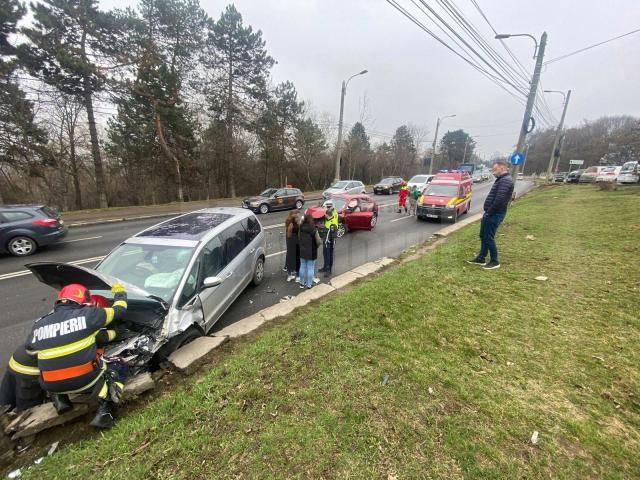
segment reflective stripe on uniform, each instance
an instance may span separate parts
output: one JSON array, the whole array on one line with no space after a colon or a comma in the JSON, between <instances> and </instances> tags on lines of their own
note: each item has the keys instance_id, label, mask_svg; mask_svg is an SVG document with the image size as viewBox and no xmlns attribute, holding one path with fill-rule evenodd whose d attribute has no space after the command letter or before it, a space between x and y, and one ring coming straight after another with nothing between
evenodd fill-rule
<instances>
[{"instance_id":1,"label":"reflective stripe on uniform","mask_svg":"<svg viewBox=\"0 0 640 480\"><path fill-rule=\"evenodd\" d=\"M104 310L106 317L105 326L110 324L114 318L115 312L113 309L114 308L104 308Z\"/></svg>"},{"instance_id":2,"label":"reflective stripe on uniform","mask_svg":"<svg viewBox=\"0 0 640 480\"><path fill-rule=\"evenodd\" d=\"M39 360L43 360L61 357L77 352L92 346L95 342L95 335L98 333L96 332L91 335L80 340L63 346L38 351L37 355Z\"/></svg>"},{"instance_id":3,"label":"reflective stripe on uniform","mask_svg":"<svg viewBox=\"0 0 640 480\"><path fill-rule=\"evenodd\" d=\"M106 399L107 398L108 390L108 386L107 382L104 382L104 383L98 394L98 397L102 399Z\"/></svg>"},{"instance_id":4,"label":"reflective stripe on uniform","mask_svg":"<svg viewBox=\"0 0 640 480\"><path fill-rule=\"evenodd\" d=\"M41 373L37 366L35 367L24 365L15 360L12 355L9 362L9 368L13 371L20 374L37 376Z\"/></svg>"},{"instance_id":5,"label":"reflective stripe on uniform","mask_svg":"<svg viewBox=\"0 0 640 480\"><path fill-rule=\"evenodd\" d=\"M81 376L94 371L94 364L92 360L91 362L62 369L42 371L42 379L47 382L53 382L66 380Z\"/></svg>"},{"instance_id":6,"label":"reflective stripe on uniform","mask_svg":"<svg viewBox=\"0 0 640 480\"><path fill-rule=\"evenodd\" d=\"M94 386L99 380L103 378L104 371L106 370L106 364L103 363L102 367L101 368L102 371L100 375L99 375L93 380L90 383L86 385L81 388L74 390L62 392L60 393L67 394L71 394L83 392Z\"/></svg>"},{"instance_id":7,"label":"reflective stripe on uniform","mask_svg":"<svg viewBox=\"0 0 640 480\"><path fill-rule=\"evenodd\" d=\"M116 335L117 335L115 330L107 330L107 334L108 338L109 341L113 341L116 337Z\"/></svg>"},{"instance_id":8,"label":"reflective stripe on uniform","mask_svg":"<svg viewBox=\"0 0 640 480\"><path fill-rule=\"evenodd\" d=\"M128 306L126 301L124 300L117 300L113 303L112 307L121 307L126 309L127 307Z\"/></svg>"}]
</instances>

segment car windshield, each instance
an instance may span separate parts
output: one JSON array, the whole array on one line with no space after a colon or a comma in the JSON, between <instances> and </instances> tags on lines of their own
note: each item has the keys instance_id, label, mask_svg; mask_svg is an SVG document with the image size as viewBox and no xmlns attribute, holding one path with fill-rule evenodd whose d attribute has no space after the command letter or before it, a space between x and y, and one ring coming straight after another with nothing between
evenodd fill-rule
<instances>
[{"instance_id":1,"label":"car windshield","mask_svg":"<svg viewBox=\"0 0 640 480\"><path fill-rule=\"evenodd\" d=\"M412 177L410 181L410 183L424 183L427 181L428 177L425 175L417 175L413 177Z\"/></svg>"},{"instance_id":2,"label":"car windshield","mask_svg":"<svg viewBox=\"0 0 640 480\"><path fill-rule=\"evenodd\" d=\"M335 197L331 200L325 201L323 204L323 208L327 208L327 203L333 202L334 208L339 211L343 209L346 203L346 199L338 198Z\"/></svg>"},{"instance_id":3,"label":"car windshield","mask_svg":"<svg viewBox=\"0 0 640 480\"><path fill-rule=\"evenodd\" d=\"M385 178L380 181L379 184L384 185L388 184L392 184L394 183L394 179L390 178Z\"/></svg>"},{"instance_id":4,"label":"car windshield","mask_svg":"<svg viewBox=\"0 0 640 480\"><path fill-rule=\"evenodd\" d=\"M448 197L452 197L456 195L458 190L458 187L454 185L438 185L430 184L425 191L425 195L430 196Z\"/></svg>"},{"instance_id":5,"label":"car windshield","mask_svg":"<svg viewBox=\"0 0 640 480\"><path fill-rule=\"evenodd\" d=\"M276 193L277 189L273 188L268 188L270 189L267 189L261 193L260 192L260 196L265 197L270 197L274 194Z\"/></svg>"},{"instance_id":6,"label":"car windshield","mask_svg":"<svg viewBox=\"0 0 640 480\"><path fill-rule=\"evenodd\" d=\"M349 182L345 181L340 181L335 183L331 186L331 188L340 189L345 189Z\"/></svg>"},{"instance_id":7,"label":"car windshield","mask_svg":"<svg viewBox=\"0 0 640 480\"><path fill-rule=\"evenodd\" d=\"M635 162L629 162L627 163L626 163L622 166L621 173L624 172L630 172L634 170L635 166Z\"/></svg>"},{"instance_id":8,"label":"car windshield","mask_svg":"<svg viewBox=\"0 0 640 480\"><path fill-rule=\"evenodd\" d=\"M95 270L129 283L163 299L168 302L173 297L194 250L194 247L181 247L162 245L132 244L123 244L110 253Z\"/></svg>"}]
</instances>

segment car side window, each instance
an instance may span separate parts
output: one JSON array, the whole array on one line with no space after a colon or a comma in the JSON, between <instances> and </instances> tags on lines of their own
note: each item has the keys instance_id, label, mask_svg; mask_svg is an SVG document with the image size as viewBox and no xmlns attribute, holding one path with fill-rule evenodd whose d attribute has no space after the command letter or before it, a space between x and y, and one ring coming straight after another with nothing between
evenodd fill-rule
<instances>
[{"instance_id":1,"label":"car side window","mask_svg":"<svg viewBox=\"0 0 640 480\"><path fill-rule=\"evenodd\" d=\"M276 191L275 196L281 197L287 195L287 193L286 189L280 189Z\"/></svg>"},{"instance_id":2,"label":"car side window","mask_svg":"<svg viewBox=\"0 0 640 480\"><path fill-rule=\"evenodd\" d=\"M261 227L259 221L254 217L248 217L242 221L242 225L245 230L245 245L249 245L259 234L261 231Z\"/></svg>"},{"instance_id":3,"label":"car side window","mask_svg":"<svg viewBox=\"0 0 640 480\"><path fill-rule=\"evenodd\" d=\"M3 212L2 214L6 220L7 222L11 222L25 220L33 217L34 216L26 212L17 212L10 211L12 212Z\"/></svg>"},{"instance_id":4,"label":"car side window","mask_svg":"<svg viewBox=\"0 0 640 480\"><path fill-rule=\"evenodd\" d=\"M201 281L208 277L217 276L224 268L228 262L225 261L224 246L221 237L217 236L208 242L202 251L201 257L202 269L202 273L199 280Z\"/></svg>"},{"instance_id":5,"label":"car side window","mask_svg":"<svg viewBox=\"0 0 640 480\"><path fill-rule=\"evenodd\" d=\"M199 275L202 258L202 254L199 259L197 259L188 275L177 303L177 307L180 308L187 304L193 297L198 291L199 286L201 281Z\"/></svg>"},{"instance_id":6,"label":"car side window","mask_svg":"<svg viewBox=\"0 0 640 480\"><path fill-rule=\"evenodd\" d=\"M225 265L230 264L237 255L243 250L246 245L245 240L245 230L241 222L237 222L237 223L228 228L220 235L220 239L224 248L224 255Z\"/></svg>"}]
</instances>

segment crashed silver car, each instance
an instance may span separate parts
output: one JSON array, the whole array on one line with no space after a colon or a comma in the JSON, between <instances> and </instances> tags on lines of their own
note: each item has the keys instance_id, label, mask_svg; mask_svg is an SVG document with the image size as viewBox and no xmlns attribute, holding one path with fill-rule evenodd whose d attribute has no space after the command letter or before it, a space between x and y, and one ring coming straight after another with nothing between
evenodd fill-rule
<instances>
[{"instance_id":1,"label":"crashed silver car","mask_svg":"<svg viewBox=\"0 0 640 480\"><path fill-rule=\"evenodd\" d=\"M209 332L215 323L249 284L259 285L264 278L265 236L261 225L253 213L245 209L221 207L201 210L176 217L149 228L127 239L106 256L94 269L69 264L49 262L34 263L27 266L40 281L56 289L70 283L81 283L95 293L112 298L110 290L113 283L120 282L125 286L128 296L128 309L124 323L125 331L106 349L105 356L118 356L128 362L131 369L137 371L147 368L152 360L162 360L174 350L194 339Z\"/></svg>"}]
</instances>

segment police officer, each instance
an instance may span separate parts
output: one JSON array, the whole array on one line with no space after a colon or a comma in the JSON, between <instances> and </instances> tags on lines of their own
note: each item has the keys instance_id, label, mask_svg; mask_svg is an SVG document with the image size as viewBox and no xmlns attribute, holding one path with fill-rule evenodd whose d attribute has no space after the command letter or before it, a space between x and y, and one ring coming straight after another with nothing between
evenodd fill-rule
<instances>
[{"instance_id":1,"label":"police officer","mask_svg":"<svg viewBox=\"0 0 640 480\"><path fill-rule=\"evenodd\" d=\"M121 378L115 370L110 369L99 353L96 338L100 331L115 321L123 318L127 308L127 297L122 284L113 284L114 302L111 308L96 308L92 303L89 290L85 286L78 284L70 284L61 289L53 311L39 320L34 326L26 345L28 354L37 355L37 362L40 373L40 383L43 389L54 394L65 395L73 393L93 393L99 398L99 408L90 425L99 428L110 428L114 424L113 411L113 403L119 403L124 389Z\"/></svg>"},{"instance_id":2,"label":"police officer","mask_svg":"<svg viewBox=\"0 0 640 480\"><path fill-rule=\"evenodd\" d=\"M330 200L325 203L326 210L323 237L323 266L319 271L324 273L326 277L330 276L332 271L334 256L335 242L338 225L338 214L334 207L334 203Z\"/></svg>"}]
</instances>

